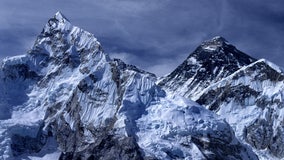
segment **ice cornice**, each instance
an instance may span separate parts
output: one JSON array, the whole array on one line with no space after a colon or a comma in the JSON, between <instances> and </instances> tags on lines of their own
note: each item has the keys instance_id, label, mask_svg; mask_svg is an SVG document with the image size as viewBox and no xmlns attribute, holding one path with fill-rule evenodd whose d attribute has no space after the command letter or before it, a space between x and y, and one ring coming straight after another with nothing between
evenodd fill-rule
<instances>
[{"instance_id":1,"label":"ice cornice","mask_svg":"<svg viewBox=\"0 0 284 160\"><path fill-rule=\"evenodd\" d=\"M279 73L284 74L283 71L283 69L275 64L267 60L262 58L263 59L260 59L252 64L251 65L251 66L259 64L265 64L269 66L271 68Z\"/></svg>"}]
</instances>

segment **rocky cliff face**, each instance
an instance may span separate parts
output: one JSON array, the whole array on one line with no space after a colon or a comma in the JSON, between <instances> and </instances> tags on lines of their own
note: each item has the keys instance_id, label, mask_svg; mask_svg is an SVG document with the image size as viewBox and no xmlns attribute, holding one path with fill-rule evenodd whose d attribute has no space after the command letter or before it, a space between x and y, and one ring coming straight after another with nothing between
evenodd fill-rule
<instances>
[{"instance_id":1,"label":"rocky cliff face","mask_svg":"<svg viewBox=\"0 0 284 160\"><path fill-rule=\"evenodd\" d=\"M188 60L187 60L168 76L163 79L160 83L165 89L170 90L190 98L221 116L225 118L233 128L239 140L252 146L261 159L279 159L284 158L283 149L283 108L283 87L284 73L279 67L263 59L257 61L241 52L236 52L232 53L232 50L226 50L220 52L214 48L214 52L204 52L205 48L202 49L202 45L194 53L190 55ZM194 64L198 64L199 67L190 66L187 68L179 68L184 65L193 57L205 57L220 56L224 57L219 60L219 58L206 58L206 63L201 63L197 59ZM185 73L192 72L191 76L187 77ZM204 76L197 75L204 72ZM177 83L181 80L186 83ZM216 38L208 42L214 42ZM201 48L202 52L196 52ZM225 61L217 64L218 61ZM199 70L205 68L203 72ZM211 72L211 68L216 71ZM234 63L225 63L230 61ZM230 48L234 48L230 44ZM206 86L204 82L208 82Z\"/></svg>"},{"instance_id":2,"label":"rocky cliff face","mask_svg":"<svg viewBox=\"0 0 284 160\"><path fill-rule=\"evenodd\" d=\"M72 25L59 11L54 17L50 19L38 37L33 47L26 55L8 58L2 62L0 70L0 85L3 89L0 93L2 102L0 107L4 109L1 115L0 126L0 151L1 159L32 159L36 158L49 159L166 159L258 159L251 149L237 140L229 124L217 115L194 102L173 94L168 93L155 84L156 80L155 75L139 69L134 66L128 65L117 59L111 59L104 53L100 44L92 34ZM18 99L14 104L11 99Z\"/></svg>"}]
</instances>

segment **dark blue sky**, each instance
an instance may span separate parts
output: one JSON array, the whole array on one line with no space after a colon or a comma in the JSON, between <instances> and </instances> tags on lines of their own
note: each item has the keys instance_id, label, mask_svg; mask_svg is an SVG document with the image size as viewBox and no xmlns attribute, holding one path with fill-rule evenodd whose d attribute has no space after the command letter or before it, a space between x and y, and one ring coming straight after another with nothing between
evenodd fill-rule
<instances>
[{"instance_id":1,"label":"dark blue sky","mask_svg":"<svg viewBox=\"0 0 284 160\"><path fill-rule=\"evenodd\" d=\"M105 51L113 57L117 57L122 59L128 63L136 65L146 70L162 75L171 71L179 64L203 41L218 35L225 37L231 43L241 50L256 58L265 58L283 67L284 55L284 0L275 0L271 1L265 0L192 0L87 0L47 0L43 1L35 0L24 1L14 0L0 0L0 59L9 56L23 54L29 49L47 21L51 17L59 10L74 24L94 34L102 44Z\"/></svg>"}]
</instances>

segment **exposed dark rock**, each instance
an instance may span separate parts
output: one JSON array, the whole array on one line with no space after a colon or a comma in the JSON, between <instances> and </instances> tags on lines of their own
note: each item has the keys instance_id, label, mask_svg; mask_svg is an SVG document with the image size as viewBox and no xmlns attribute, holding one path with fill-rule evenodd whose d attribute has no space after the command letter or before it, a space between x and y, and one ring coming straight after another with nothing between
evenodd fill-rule
<instances>
[{"instance_id":1,"label":"exposed dark rock","mask_svg":"<svg viewBox=\"0 0 284 160\"><path fill-rule=\"evenodd\" d=\"M239 142L236 142L232 143L234 133L233 132L233 131L228 128L225 129L227 130L219 131L217 130L213 133L209 134L195 135L191 137L192 142L202 151L204 156L208 159L242 159L241 152L244 151L249 152L249 150ZM253 154L253 157L249 157L249 159L254 159L256 158Z\"/></svg>"},{"instance_id":2,"label":"exposed dark rock","mask_svg":"<svg viewBox=\"0 0 284 160\"><path fill-rule=\"evenodd\" d=\"M272 125L270 123L263 119L257 119L254 123L249 126L245 128L245 136L248 143L249 143L257 149L266 149L270 144L272 140L273 136L273 132Z\"/></svg>"},{"instance_id":3,"label":"exposed dark rock","mask_svg":"<svg viewBox=\"0 0 284 160\"><path fill-rule=\"evenodd\" d=\"M36 137L24 136L22 136L18 134L13 134L11 138L12 142L11 147L14 156L18 156L24 153L35 153L39 152L46 143L48 136L48 135L43 134L42 129L42 127L41 127L38 132Z\"/></svg>"},{"instance_id":4,"label":"exposed dark rock","mask_svg":"<svg viewBox=\"0 0 284 160\"><path fill-rule=\"evenodd\" d=\"M277 157L282 158L284 157L284 137L283 139L284 135L284 127L280 128L279 126L277 129L277 131L276 135L273 136L271 144L269 146L269 151L274 155Z\"/></svg>"},{"instance_id":5,"label":"exposed dark rock","mask_svg":"<svg viewBox=\"0 0 284 160\"><path fill-rule=\"evenodd\" d=\"M84 159L93 160L142 160L144 159L140 150L133 137L125 137L117 138L112 135L108 134L103 134L99 133L98 134L103 136L101 137L96 137L99 139L100 143L96 145L95 143L91 145L83 151L81 152L72 152L62 153L60 157L60 160L75 160L79 159L86 160Z\"/></svg>"},{"instance_id":6,"label":"exposed dark rock","mask_svg":"<svg viewBox=\"0 0 284 160\"><path fill-rule=\"evenodd\" d=\"M217 111L218 111L221 104L225 102L228 103L232 100L237 100L236 103L238 103L242 105L248 105L246 104L245 103L245 99L253 97L256 98L260 93L252 89L248 86L245 86L240 85L236 86L228 86L217 88L214 90L210 90L205 94L201 95L196 101L197 102L200 104L207 106L210 110Z\"/></svg>"},{"instance_id":7,"label":"exposed dark rock","mask_svg":"<svg viewBox=\"0 0 284 160\"><path fill-rule=\"evenodd\" d=\"M276 133L277 134L273 133L272 122L273 121L268 121L264 119L257 119L254 123L246 127L244 131L244 135L246 139L247 142L257 149L262 150L266 149L272 154L277 157L281 158L284 157L284 149L283 131L284 127L278 127Z\"/></svg>"}]
</instances>

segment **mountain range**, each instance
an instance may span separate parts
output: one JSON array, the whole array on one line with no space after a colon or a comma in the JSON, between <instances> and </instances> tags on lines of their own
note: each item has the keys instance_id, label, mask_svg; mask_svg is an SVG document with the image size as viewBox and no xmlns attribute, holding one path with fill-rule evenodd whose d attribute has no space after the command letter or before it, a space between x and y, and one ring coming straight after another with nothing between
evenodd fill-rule
<instances>
[{"instance_id":1,"label":"mountain range","mask_svg":"<svg viewBox=\"0 0 284 160\"><path fill-rule=\"evenodd\" d=\"M263 59L258 60L240 51L222 37L216 37L203 43L180 65L171 73L162 77L158 77L133 65L125 64L122 60L110 58L94 35L75 26L61 13L57 12L54 17L50 18L37 38L31 50L23 55L5 58L0 65L0 159L8 160L21 159L53 159L68 160L117 159L121 160L136 159L152 160L158 159L284 159L283 110L284 73L281 68Z\"/></svg>"}]
</instances>

